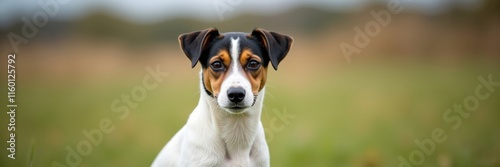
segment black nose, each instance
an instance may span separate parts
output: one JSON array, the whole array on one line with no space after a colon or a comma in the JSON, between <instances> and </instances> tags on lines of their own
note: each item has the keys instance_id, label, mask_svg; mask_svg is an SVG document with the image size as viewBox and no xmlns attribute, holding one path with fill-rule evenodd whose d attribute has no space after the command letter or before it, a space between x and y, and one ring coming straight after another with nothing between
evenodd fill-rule
<instances>
[{"instance_id":1,"label":"black nose","mask_svg":"<svg viewBox=\"0 0 500 167\"><path fill-rule=\"evenodd\" d=\"M230 88L227 92L228 99L232 102L235 103L241 102L245 97L245 90L243 88L239 87L234 87L236 88Z\"/></svg>"}]
</instances>

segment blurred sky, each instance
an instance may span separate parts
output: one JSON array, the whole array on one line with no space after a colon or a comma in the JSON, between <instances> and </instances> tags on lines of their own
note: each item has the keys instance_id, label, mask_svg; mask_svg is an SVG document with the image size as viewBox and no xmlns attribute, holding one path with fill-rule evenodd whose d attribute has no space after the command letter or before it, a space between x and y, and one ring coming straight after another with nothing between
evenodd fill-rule
<instances>
[{"instance_id":1,"label":"blurred sky","mask_svg":"<svg viewBox=\"0 0 500 167\"><path fill-rule=\"evenodd\" d=\"M299 6L308 6L343 12L360 9L369 2L376 2L373 0L271 0L183 0L104 0L68 0L68 3L60 6L60 11L51 19L67 21L84 17L90 13L97 11L104 11L123 19L132 22L142 24L152 23L181 16L190 17L212 21L221 21L216 10L213 6L214 2L224 3L230 5L232 1L238 3L231 10L223 14L224 18L230 18L242 13L271 14L275 12L279 12ZM18 21L24 16L31 18L35 12L44 10L37 3L57 0L0 0L0 28L8 27ZM473 10L478 8L483 0L401 0L405 6L408 6L415 10L428 14L432 14L444 11L453 4L465 10ZM378 3L385 3L388 1L379 0Z\"/></svg>"}]
</instances>

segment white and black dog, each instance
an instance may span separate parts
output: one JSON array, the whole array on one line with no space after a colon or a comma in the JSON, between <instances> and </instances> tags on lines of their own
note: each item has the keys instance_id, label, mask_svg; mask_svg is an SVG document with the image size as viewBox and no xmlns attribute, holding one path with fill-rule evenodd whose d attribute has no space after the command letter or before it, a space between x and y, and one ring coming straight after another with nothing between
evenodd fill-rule
<instances>
[{"instance_id":1,"label":"white and black dog","mask_svg":"<svg viewBox=\"0 0 500 167\"><path fill-rule=\"evenodd\" d=\"M274 32L261 29L256 29L249 33L235 32L219 33L217 29L213 28L184 34L179 36L180 47L191 62L193 68L199 61L202 66L200 74L200 83L201 95L197 106L191 114L186 124L167 144L161 151L152 164L153 167L174 166L210 167L214 166L235 167L263 167L270 166L269 150L265 138L264 130L260 120L265 90L265 86L269 61L275 70L288 52L291 46L293 39L289 36Z\"/></svg>"}]
</instances>

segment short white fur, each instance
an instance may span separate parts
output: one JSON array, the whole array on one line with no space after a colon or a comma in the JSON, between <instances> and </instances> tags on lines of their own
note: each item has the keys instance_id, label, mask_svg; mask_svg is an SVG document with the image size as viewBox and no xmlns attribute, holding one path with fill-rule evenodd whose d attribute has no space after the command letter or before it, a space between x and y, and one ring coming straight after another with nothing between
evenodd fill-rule
<instances>
[{"instance_id":1,"label":"short white fur","mask_svg":"<svg viewBox=\"0 0 500 167\"><path fill-rule=\"evenodd\" d=\"M197 106L191 114L186 124L167 144L161 151L153 162L152 167L197 167L201 166L220 167L270 167L270 159L268 147L265 138L264 130L260 119L264 100L265 88L260 91L257 96L254 105L253 100L254 96L251 90L250 82L244 77L243 70L239 62L239 39L231 39L231 47L232 67L229 75L222 83L220 94L216 101L204 91L203 81L201 79L204 72L200 71L200 98ZM245 111L235 114L228 110L224 109L224 105L228 105L227 90L232 86L240 86L245 89L246 95L244 101L244 105L249 106Z\"/></svg>"},{"instance_id":2,"label":"short white fur","mask_svg":"<svg viewBox=\"0 0 500 167\"><path fill-rule=\"evenodd\" d=\"M250 81L245 76L243 73L244 69L240 63L240 41L239 37L235 39L231 38L230 55L232 60L231 62L231 66L228 77L222 83L219 96L217 98L218 103L221 107L226 108L230 106L232 102L228 98L226 93L230 88L235 87L242 87L245 91L245 97L242 102L243 107L249 107L253 105L254 98ZM231 112L230 109L226 111ZM238 113L243 113L242 111Z\"/></svg>"}]
</instances>

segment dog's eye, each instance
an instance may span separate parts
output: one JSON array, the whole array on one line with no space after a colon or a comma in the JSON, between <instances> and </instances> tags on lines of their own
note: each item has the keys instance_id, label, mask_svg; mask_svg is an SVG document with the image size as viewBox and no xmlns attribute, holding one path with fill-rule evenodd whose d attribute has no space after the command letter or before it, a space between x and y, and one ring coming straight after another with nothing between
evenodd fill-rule
<instances>
[{"instance_id":1,"label":"dog's eye","mask_svg":"<svg viewBox=\"0 0 500 167\"><path fill-rule=\"evenodd\" d=\"M215 71L219 71L224 69L224 67L220 61L216 61L211 64L211 68Z\"/></svg>"},{"instance_id":2,"label":"dog's eye","mask_svg":"<svg viewBox=\"0 0 500 167\"><path fill-rule=\"evenodd\" d=\"M248 69L253 70L257 70L260 66L260 62L259 62L255 60L252 60L248 62L247 67Z\"/></svg>"}]
</instances>

